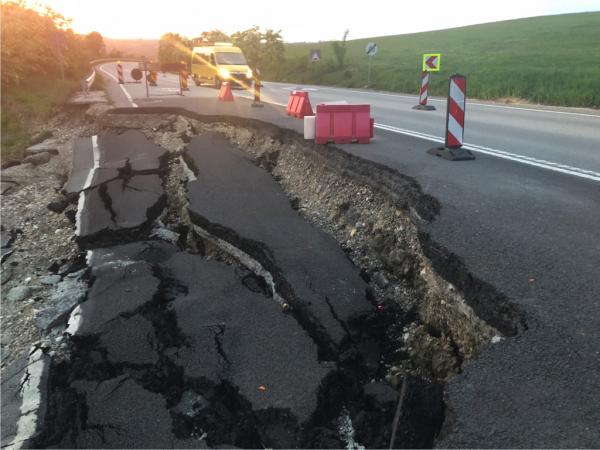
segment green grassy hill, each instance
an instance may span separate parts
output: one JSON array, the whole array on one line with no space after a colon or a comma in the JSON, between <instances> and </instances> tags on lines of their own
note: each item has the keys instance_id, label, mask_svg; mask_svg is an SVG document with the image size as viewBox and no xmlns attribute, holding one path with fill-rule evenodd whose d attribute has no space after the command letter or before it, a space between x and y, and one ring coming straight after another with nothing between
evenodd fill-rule
<instances>
[{"instance_id":1,"label":"green grassy hill","mask_svg":"<svg viewBox=\"0 0 600 450\"><path fill-rule=\"evenodd\" d=\"M365 87L367 80L368 59L364 50L367 43L372 41L378 43L379 51L373 58L371 85L376 89L414 93L418 92L422 53L442 53L442 71L433 75L430 95L446 95L448 75L460 72L468 77L468 93L470 97L484 99L522 99L538 103L573 106L600 107L600 12L593 12L519 19L437 31L347 41L347 52L344 68L337 68L331 42L286 44L286 64L270 79L299 83L310 83L351 87ZM309 49L321 49L321 62L311 63L308 58Z\"/></svg>"}]
</instances>

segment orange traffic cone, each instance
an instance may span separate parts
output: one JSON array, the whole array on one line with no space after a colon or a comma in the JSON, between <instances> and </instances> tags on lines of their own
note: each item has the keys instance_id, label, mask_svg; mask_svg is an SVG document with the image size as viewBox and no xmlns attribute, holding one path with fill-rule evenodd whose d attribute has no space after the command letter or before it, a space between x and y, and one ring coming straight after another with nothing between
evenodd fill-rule
<instances>
[{"instance_id":1,"label":"orange traffic cone","mask_svg":"<svg viewBox=\"0 0 600 450\"><path fill-rule=\"evenodd\" d=\"M222 101L233 101L234 99L229 82L223 82L219 93L219 100Z\"/></svg>"}]
</instances>

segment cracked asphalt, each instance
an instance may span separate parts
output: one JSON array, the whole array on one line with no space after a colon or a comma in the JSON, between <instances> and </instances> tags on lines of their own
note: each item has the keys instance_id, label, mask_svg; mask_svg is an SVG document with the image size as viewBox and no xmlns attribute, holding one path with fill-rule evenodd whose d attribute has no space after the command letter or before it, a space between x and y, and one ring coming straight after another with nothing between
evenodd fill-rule
<instances>
[{"instance_id":1,"label":"cracked asphalt","mask_svg":"<svg viewBox=\"0 0 600 450\"><path fill-rule=\"evenodd\" d=\"M380 357L385 343L370 336L361 322L376 323L382 316L367 297L367 285L335 240L302 218L268 172L257 166L219 134L209 133L194 138L184 153L197 177L186 186L192 224L256 260L272 278L273 285L229 257L193 250L180 243L148 238L150 227L164 211L166 154L139 132L107 133L98 137L79 140L73 170L64 190L79 195L77 232L80 242L86 247L89 287L85 300L75 307L68 322L68 357L53 364L41 408L48 412L28 446L70 448L185 448L250 447L343 447L356 425L356 440L377 448L388 444L398 393L380 380ZM408 399L406 409L416 411L396 441L408 446L430 446L441 416L441 391L437 385L423 380L413 380L414 392ZM2 408L9 424L18 415L17 402L10 401ZM3 392L18 391L14 376L3 385Z\"/></svg>"}]
</instances>

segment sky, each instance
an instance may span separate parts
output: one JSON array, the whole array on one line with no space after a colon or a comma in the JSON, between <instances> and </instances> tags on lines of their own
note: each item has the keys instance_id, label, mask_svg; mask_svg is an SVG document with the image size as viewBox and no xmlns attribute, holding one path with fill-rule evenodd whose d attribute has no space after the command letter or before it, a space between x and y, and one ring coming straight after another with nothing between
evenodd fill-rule
<instances>
[{"instance_id":1,"label":"sky","mask_svg":"<svg viewBox=\"0 0 600 450\"><path fill-rule=\"evenodd\" d=\"M427 31L524 17L590 11L600 11L600 0L427 0L371 0L367 2L331 0L298 0L293 2L284 0L228 0L224 2L205 0L43 0L36 3L46 4L74 21L71 25L75 32L86 34L94 30L109 38L158 38L166 32L175 32L188 37L195 37L205 30L220 29L229 34L256 25L281 31L285 42L295 42L340 39L346 29L351 30L348 39L353 39Z\"/></svg>"}]
</instances>

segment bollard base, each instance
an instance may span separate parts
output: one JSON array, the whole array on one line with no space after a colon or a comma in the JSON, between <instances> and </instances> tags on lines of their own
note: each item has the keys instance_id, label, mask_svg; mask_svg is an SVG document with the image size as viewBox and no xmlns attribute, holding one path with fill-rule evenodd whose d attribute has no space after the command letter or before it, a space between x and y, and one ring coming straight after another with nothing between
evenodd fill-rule
<instances>
[{"instance_id":1,"label":"bollard base","mask_svg":"<svg viewBox=\"0 0 600 450\"><path fill-rule=\"evenodd\" d=\"M251 105L253 107L264 107L264 104L262 103L253 102Z\"/></svg>"},{"instance_id":2,"label":"bollard base","mask_svg":"<svg viewBox=\"0 0 600 450\"><path fill-rule=\"evenodd\" d=\"M437 109L434 106L430 105L423 105L419 104L414 106L413 105L412 109L419 110L429 111L433 111Z\"/></svg>"},{"instance_id":3,"label":"bollard base","mask_svg":"<svg viewBox=\"0 0 600 450\"><path fill-rule=\"evenodd\" d=\"M463 148L453 148L441 147L437 147L431 149L426 152L432 155L437 156L450 161L457 161L474 160L475 158L471 151Z\"/></svg>"}]
</instances>

